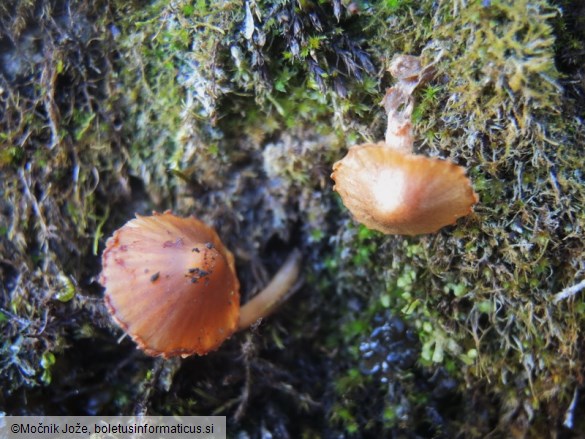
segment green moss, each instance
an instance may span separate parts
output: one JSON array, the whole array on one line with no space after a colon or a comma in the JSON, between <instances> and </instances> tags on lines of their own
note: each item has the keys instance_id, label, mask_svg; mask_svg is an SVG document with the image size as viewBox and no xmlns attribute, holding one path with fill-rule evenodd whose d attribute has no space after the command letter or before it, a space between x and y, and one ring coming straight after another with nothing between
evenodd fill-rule
<instances>
[{"instance_id":1,"label":"green moss","mask_svg":"<svg viewBox=\"0 0 585 439\"><path fill-rule=\"evenodd\" d=\"M51 383L51 369L55 363L56 359L55 360L55 355L51 352L46 352L41 358L40 364L43 370L40 380L47 385Z\"/></svg>"},{"instance_id":2,"label":"green moss","mask_svg":"<svg viewBox=\"0 0 585 439\"><path fill-rule=\"evenodd\" d=\"M567 407L575 385L575 345L568 356L553 354L574 339L581 316L550 308L550 296L583 268L579 258L562 259L565 254L583 254L582 242L571 235L574 207L581 204L584 195L561 189L557 173L575 175L574 159L583 129L560 116L571 112L571 102L564 104L554 60L555 38L551 29L558 12L546 4L507 4L491 2L488 8L477 2L456 11L441 6L433 12L433 43L422 50L429 60L442 50L437 82L418 92L415 116L418 149L440 154L467 165L480 201L475 215L432 237L375 239L371 252L357 235L347 235L342 245L354 255L343 268L357 277L349 284L360 285L372 294L370 309L386 308L398 313L416 328L423 345L420 364L431 368L440 363L467 385L482 387L486 381L497 393L507 388L497 371L503 370L525 383L500 403L518 406L524 400L539 412ZM412 22L413 30L389 44L401 53L419 42L425 26ZM408 29L408 16L394 17L390 27L380 31L388 35L393 28ZM553 378L561 367L571 378L563 383ZM541 402L550 400L551 392L555 394L556 407ZM386 279L386 292L376 280ZM366 322L375 314L362 315ZM572 242L568 247L562 243L565 238ZM521 7L531 9L522 16ZM562 185L572 186L570 177ZM549 137L557 132L556 140Z\"/></svg>"}]
</instances>

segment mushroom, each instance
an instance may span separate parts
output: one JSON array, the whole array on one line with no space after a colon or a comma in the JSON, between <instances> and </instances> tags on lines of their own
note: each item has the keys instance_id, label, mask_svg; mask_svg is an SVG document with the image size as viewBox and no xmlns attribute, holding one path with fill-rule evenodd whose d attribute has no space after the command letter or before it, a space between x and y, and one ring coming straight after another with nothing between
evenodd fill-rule
<instances>
[{"instance_id":1,"label":"mushroom","mask_svg":"<svg viewBox=\"0 0 585 439\"><path fill-rule=\"evenodd\" d=\"M240 309L239 281L237 277L233 255L223 244L214 229L194 217L182 218L168 212L151 216L137 216L119 229L108 239L102 257L102 271L99 282L105 287L105 303L114 320L137 344L148 355L167 358L176 356L203 355L216 349L236 331L244 329L272 312L296 281L300 270L300 253L293 251L269 285Z\"/></svg>"},{"instance_id":2,"label":"mushroom","mask_svg":"<svg viewBox=\"0 0 585 439\"><path fill-rule=\"evenodd\" d=\"M413 154L412 113L414 104L411 95L416 87L430 79L435 74L432 65L422 68L418 57L400 55L393 60L390 71L399 80L397 85L388 89L382 102L388 117L385 141L375 144L368 143L351 147L345 158L334 164L331 177L335 182L333 189L339 193L345 206L351 211L356 220L370 228L388 234L416 235L435 232L446 225L453 224L457 219L470 213L478 199L463 168L449 161Z\"/></svg>"},{"instance_id":3,"label":"mushroom","mask_svg":"<svg viewBox=\"0 0 585 439\"><path fill-rule=\"evenodd\" d=\"M407 153L399 149L394 149L381 142L376 144L363 144L352 147L345 158L335 163L331 177L335 182L334 188L340 195L344 204L352 213L356 220L362 223L367 227L388 234L416 235L435 232L446 225L452 224L460 217L469 214L478 199L472 188L463 168L445 160Z\"/></svg>"}]
</instances>

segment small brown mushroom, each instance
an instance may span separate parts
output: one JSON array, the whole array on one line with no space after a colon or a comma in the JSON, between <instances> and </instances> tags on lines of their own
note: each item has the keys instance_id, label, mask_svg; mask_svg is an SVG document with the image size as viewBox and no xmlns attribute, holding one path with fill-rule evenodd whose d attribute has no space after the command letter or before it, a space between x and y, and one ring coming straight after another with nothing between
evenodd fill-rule
<instances>
[{"instance_id":1,"label":"small brown mushroom","mask_svg":"<svg viewBox=\"0 0 585 439\"><path fill-rule=\"evenodd\" d=\"M365 144L352 147L344 158L334 164L331 177L335 182L334 188L340 195L344 204L352 213L356 219L367 227L388 234L416 235L435 232L442 227L454 223L459 217L469 214L478 199L472 188L463 168L448 161L408 153L381 142L377 144Z\"/></svg>"},{"instance_id":2,"label":"small brown mushroom","mask_svg":"<svg viewBox=\"0 0 585 439\"><path fill-rule=\"evenodd\" d=\"M236 331L245 328L271 312L298 278L300 263L299 251L294 251L268 286L240 309L239 281L236 274L233 254L223 245L214 229L193 217L182 218L166 212L149 216L138 216L125 224L108 239L102 258L103 267L99 282L105 287L105 303L114 320L138 345L147 355L164 357L202 355L217 348Z\"/></svg>"},{"instance_id":3,"label":"small brown mushroom","mask_svg":"<svg viewBox=\"0 0 585 439\"><path fill-rule=\"evenodd\" d=\"M432 64L423 68L418 57L407 55L399 55L393 59L389 70L399 83L387 90L382 102L388 117L385 142L353 146L344 158L334 164L331 177L335 182L334 188L340 195L344 204L358 221L370 228L389 234L415 235L435 232L446 225L452 224L460 217L469 214L478 199L463 168L448 161L413 154L412 114L414 103L411 95L415 88L433 77L435 70Z\"/></svg>"}]
</instances>

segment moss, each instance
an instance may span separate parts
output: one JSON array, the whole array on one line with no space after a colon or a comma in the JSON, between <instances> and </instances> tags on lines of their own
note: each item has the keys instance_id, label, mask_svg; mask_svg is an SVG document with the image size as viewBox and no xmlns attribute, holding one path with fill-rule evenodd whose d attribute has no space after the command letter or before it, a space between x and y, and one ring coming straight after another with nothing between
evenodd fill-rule
<instances>
[{"instance_id":1,"label":"moss","mask_svg":"<svg viewBox=\"0 0 585 439\"><path fill-rule=\"evenodd\" d=\"M0 8L1 87L0 160L3 176L0 207L1 330L6 334L1 347L2 398L12 413L180 413L227 414L232 435L286 432L293 437L418 435L482 437L493 431L536 437L538 431L560 432L583 368L580 332L585 314L579 295L554 305L551 295L579 281L583 272L584 195L580 146L585 136L579 117L584 107L580 63L584 39L568 4L543 1L446 3L398 1L352 2L225 2L216 7L205 1L79 2L67 9L62 1L4 2ZM260 288L292 246L301 248L305 257L305 284L280 313L249 334L238 334L213 355L173 363L143 357L128 339L120 342L101 301L98 254L107 236L134 213L171 207L180 214L195 214L214 224L236 255L244 296ZM466 166L481 200L474 214L430 237L388 237L355 224L331 188L330 167L354 143L382 139L385 120L378 103L391 79L383 71L395 53L420 53L426 62L437 60L437 78L415 94L416 150Z\"/></svg>"},{"instance_id":2,"label":"moss","mask_svg":"<svg viewBox=\"0 0 585 439\"><path fill-rule=\"evenodd\" d=\"M376 296L370 303L397 311L417 328L422 344L420 366L432 368L434 363L442 364L460 380L465 391L488 384L491 390L506 396L499 402L509 410L526 402L539 414L545 400L549 403L546 409L556 413L569 405L578 378L579 360L573 347L565 351L561 346L573 345L580 317L550 307L550 297L582 270L580 259L566 256L583 253L582 243L576 245L569 224L581 199L561 187L557 172L574 175L577 168L567 165L567 157L575 157L581 126L567 123L566 114L571 114L572 102L564 104L554 60L555 39L552 31L558 11L544 4L531 4L529 14L521 15L519 3L513 5L491 2L488 8L477 3L455 11L442 6L433 12L433 43L422 50L431 59L441 50L439 85L420 91L419 102L415 113L420 150L449 157L470 167L473 181L481 200L475 216L433 237L416 238L417 253L408 252L412 239L386 238L378 242L375 259L359 258L364 246L357 236L344 242L343 247L355 249L355 255L344 271L364 274L370 279L390 279L388 292L380 296L381 284L366 289ZM552 378L560 366L573 378L562 382ZM416 43L424 23L403 37ZM406 17L397 17L390 23L405 27ZM510 381L517 383L515 392L505 393ZM550 405L551 394L559 406ZM559 349L566 354L554 355Z\"/></svg>"},{"instance_id":3,"label":"moss","mask_svg":"<svg viewBox=\"0 0 585 439\"><path fill-rule=\"evenodd\" d=\"M88 250L88 236L95 225L92 217L100 209L98 199L109 182L107 170L115 159L115 140L104 141L112 132L110 122L115 113L109 111L108 82L110 55L107 49L110 42L102 24L94 21L103 2L90 5L83 2L68 10L62 2L33 2L3 2L0 14L0 43L7 54L0 64L1 110L4 116L0 125L1 163L3 176L0 219L4 232L1 238L1 254L4 262L1 303L4 314L1 376L4 382L4 397L17 394L25 388L51 384L55 362L68 345L66 333L73 321L53 297L71 300L88 275L86 264L77 262ZM70 39L60 38L64 31Z\"/></svg>"}]
</instances>

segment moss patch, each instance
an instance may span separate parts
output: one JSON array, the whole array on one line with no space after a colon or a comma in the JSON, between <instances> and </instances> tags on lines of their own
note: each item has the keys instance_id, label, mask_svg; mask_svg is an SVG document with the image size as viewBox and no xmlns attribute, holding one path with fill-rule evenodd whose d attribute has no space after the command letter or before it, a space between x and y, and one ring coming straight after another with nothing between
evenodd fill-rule
<instances>
[{"instance_id":1,"label":"moss patch","mask_svg":"<svg viewBox=\"0 0 585 439\"><path fill-rule=\"evenodd\" d=\"M8 413L87 414L131 413L226 414L231 433L284 432L293 437L410 435L483 437L493 431L536 437L541 429L563 434L566 413L572 414L575 434L582 432L578 408L569 410L581 384L583 307L580 294L555 304L552 295L584 278L582 145L584 141L582 65L584 39L574 7L545 1L444 3L389 0L370 2L319 1L223 2L219 7L205 1L83 2L31 1L0 5L0 113L0 165L2 172L0 211L0 328L5 335L0 350L1 405ZM135 213L168 208L179 214L194 214L213 224L235 254L245 296L261 287L292 247L299 247L305 256L304 286L280 312L251 333L236 335L218 351L205 357L169 362L147 358L127 340L115 343L120 334L110 321L101 298L99 253L107 236ZM473 214L434 235L409 238L380 235L355 224L331 188L330 167L352 144L382 139L385 121L379 101L392 80L383 70L396 53L422 54L427 63L437 59L438 77L415 94L415 150L449 159L467 167L480 201Z\"/></svg>"}]
</instances>

